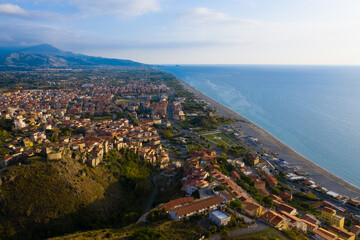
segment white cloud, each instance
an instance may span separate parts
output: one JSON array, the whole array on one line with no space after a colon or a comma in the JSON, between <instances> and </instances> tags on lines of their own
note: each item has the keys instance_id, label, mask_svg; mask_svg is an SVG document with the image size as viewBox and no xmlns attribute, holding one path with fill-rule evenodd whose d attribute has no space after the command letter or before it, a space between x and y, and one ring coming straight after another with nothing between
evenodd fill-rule
<instances>
[{"instance_id":1,"label":"white cloud","mask_svg":"<svg viewBox=\"0 0 360 240\"><path fill-rule=\"evenodd\" d=\"M72 31L65 28L49 25L44 24L28 23L24 23L20 24L0 24L0 46L30 46L43 43L47 43L52 44L59 47L63 47L69 44L80 41L80 37L78 33Z\"/></svg>"},{"instance_id":2,"label":"white cloud","mask_svg":"<svg viewBox=\"0 0 360 240\"><path fill-rule=\"evenodd\" d=\"M23 9L17 5L11 4L0 4L0 15L4 14L5 15L21 16L22 17L27 15L27 12Z\"/></svg>"},{"instance_id":3,"label":"white cloud","mask_svg":"<svg viewBox=\"0 0 360 240\"><path fill-rule=\"evenodd\" d=\"M201 7L197 8L195 8L190 10L182 16L180 20L186 22L194 23L198 24L203 23L226 22L231 20L227 14L220 12L215 11L207 8Z\"/></svg>"},{"instance_id":4,"label":"white cloud","mask_svg":"<svg viewBox=\"0 0 360 240\"><path fill-rule=\"evenodd\" d=\"M81 11L85 14L100 14L98 15L106 14L110 14L124 16L139 16L149 12L159 11L161 9L160 6L159 0L71 0L70 3L75 6Z\"/></svg>"}]
</instances>

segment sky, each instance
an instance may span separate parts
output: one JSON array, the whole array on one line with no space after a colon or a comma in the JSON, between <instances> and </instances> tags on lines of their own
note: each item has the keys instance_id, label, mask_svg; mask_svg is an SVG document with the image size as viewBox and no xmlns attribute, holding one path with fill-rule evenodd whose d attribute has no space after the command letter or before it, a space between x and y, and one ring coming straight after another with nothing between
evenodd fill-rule
<instances>
[{"instance_id":1,"label":"sky","mask_svg":"<svg viewBox=\"0 0 360 240\"><path fill-rule=\"evenodd\" d=\"M360 65L360 0L207 0L4 0L0 0L0 47L13 46L28 46L45 43L50 44L63 50L95 56L128 59L150 64L273 64Z\"/></svg>"}]
</instances>

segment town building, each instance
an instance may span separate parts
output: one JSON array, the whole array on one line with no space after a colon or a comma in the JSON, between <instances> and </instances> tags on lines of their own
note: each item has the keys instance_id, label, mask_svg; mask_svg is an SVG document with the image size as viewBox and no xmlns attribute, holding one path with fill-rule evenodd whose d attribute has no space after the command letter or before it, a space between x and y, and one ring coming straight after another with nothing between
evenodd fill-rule
<instances>
[{"instance_id":1,"label":"town building","mask_svg":"<svg viewBox=\"0 0 360 240\"><path fill-rule=\"evenodd\" d=\"M218 226L225 226L231 221L231 217L225 213L219 210L215 210L209 213L209 219L213 222Z\"/></svg>"},{"instance_id":2,"label":"town building","mask_svg":"<svg viewBox=\"0 0 360 240\"><path fill-rule=\"evenodd\" d=\"M250 201L246 201L242 203L242 211L247 215L254 218L258 218L262 216L264 214L265 210L262 206L256 203Z\"/></svg>"},{"instance_id":3,"label":"town building","mask_svg":"<svg viewBox=\"0 0 360 240\"><path fill-rule=\"evenodd\" d=\"M320 228L314 231L313 232L313 238L316 240L335 240L339 237L337 235L326 230L322 228Z\"/></svg>"},{"instance_id":4,"label":"town building","mask_svg":"<svg viewBox=\"0 0 360 240\"><path fill-rule=\"evenodd\" d=\"M337 215L335 210L328 207L324 207L322 210L321 215L321 220L322 220L326 223L330 225L335 225L335 226L343 228L344 226L345 218L341 216Z\"/></svg>"},{"instance_id":5,"label":"town building","mask_svg":"<svg viewBox=\"0 0 360 240\"><path fill-rule=\"evenodd\" d=\"M355 234L346 230L346 229L333 225L329 227L329 231L334 233L338 235L341 238L345 240L355 240Z\"/></svg>"},{"instance_id":6,"label":"town building","mask_svg":"<svg viewBox=\"0 0 360 240\"><path fill-rule=\"evenodd\" d=\"M172 219L177 220L191 216L195 214L199 214L208 212L209 211L217 209L217 208L221 205L219 204L224 203L224 199L218 196L213 196L211 197L206 198L196 201L192 202L186 205L171 209L169 214Z\"/></svg>"}]
</instances>

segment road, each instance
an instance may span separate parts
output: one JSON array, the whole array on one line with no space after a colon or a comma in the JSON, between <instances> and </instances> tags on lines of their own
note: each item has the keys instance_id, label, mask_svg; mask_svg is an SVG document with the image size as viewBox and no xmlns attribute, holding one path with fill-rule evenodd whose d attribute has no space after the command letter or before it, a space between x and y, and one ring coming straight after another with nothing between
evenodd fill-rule
<instances>
[{"instance_id":1,"label":"road","mask_svg":"<svg viewBox=\"0 0 360 240\"><path fill-rule=\"evenodd\" d=\"M152 209L152 206L154 202L155 198L157 194L157 185L158 187L157 179L158 175L162 174L160 173L159 173L155 175L152 180L154 187L154 191L149 201L145 212L151 211L149 210Z\"/></svg>"},{"instance_id":2,"label":"road","mask_svg":"<svg viewBox=\"0 0 360 240\"><path fill-rule=\"evenodd\" d=\"M141 222L145 222L146 218L146 217L148 213L152 208L152 206L155 200L157 193L157 188L158 184L157 181L157 177L162 173L160 172L153 177L152 181L154 186L154 190L150 199L147 206L144 214L138 219L137 223Z\"/></svg>"},{"instance_id":3,"label":"road","mask_svg":"<svg viewBox=\"0 0 360 240\"><path fill-rule=\"evenodd\" d=\"M240 228L229 232L229 237L235 237L252 233L265 231L266 230L270 227L264 223L257 221L257 222L248 228L242 229L244 228ZM221 240L221 236L219 233L218 235L213 236L208 240Z\"/></svg>"}]
</instances>

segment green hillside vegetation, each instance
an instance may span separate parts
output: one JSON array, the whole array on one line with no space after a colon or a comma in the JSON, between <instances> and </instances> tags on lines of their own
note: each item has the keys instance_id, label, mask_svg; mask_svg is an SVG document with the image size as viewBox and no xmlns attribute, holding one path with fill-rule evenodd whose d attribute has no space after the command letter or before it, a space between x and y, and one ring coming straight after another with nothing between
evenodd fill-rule
<instances>
[{"instance_id":1,"label":"green hillside vegetation","mask_svg":"<svg viewBox=\"0 0 360 240\"><path fill-rule=\"evenodd\" d=\"M119 153L110 153L102 165L94 168L81 164L71 159L64 159L60 161L47 161L39 157L31 159L30 164L9 167L0 171L0 239L41 239L81 230L95 229L112 226L125 226L135 221L143 212L152 188L150 182L150 177L154 169L140 160L138 156L131 151L123 150Z\"/></svg>"},{"instance_id":2,"label":"green hillside vegetation","mask_svg":"<svg viewBox=\"0 0 360 240\"><path fill-rule=\"evenodd\" d=\"M149 239L164 240L188 240L199 239L201 235L207 231L202 228L198 222L189 220L187 221L180 221L162 220L154 223L143 223L131 225L127 227L118 229L105 229L101 230L78 233L61 237L55 238L52 240L69 239L81 240L90 239L120 239L143 240Z\"/></svg>"}]
</instances>

